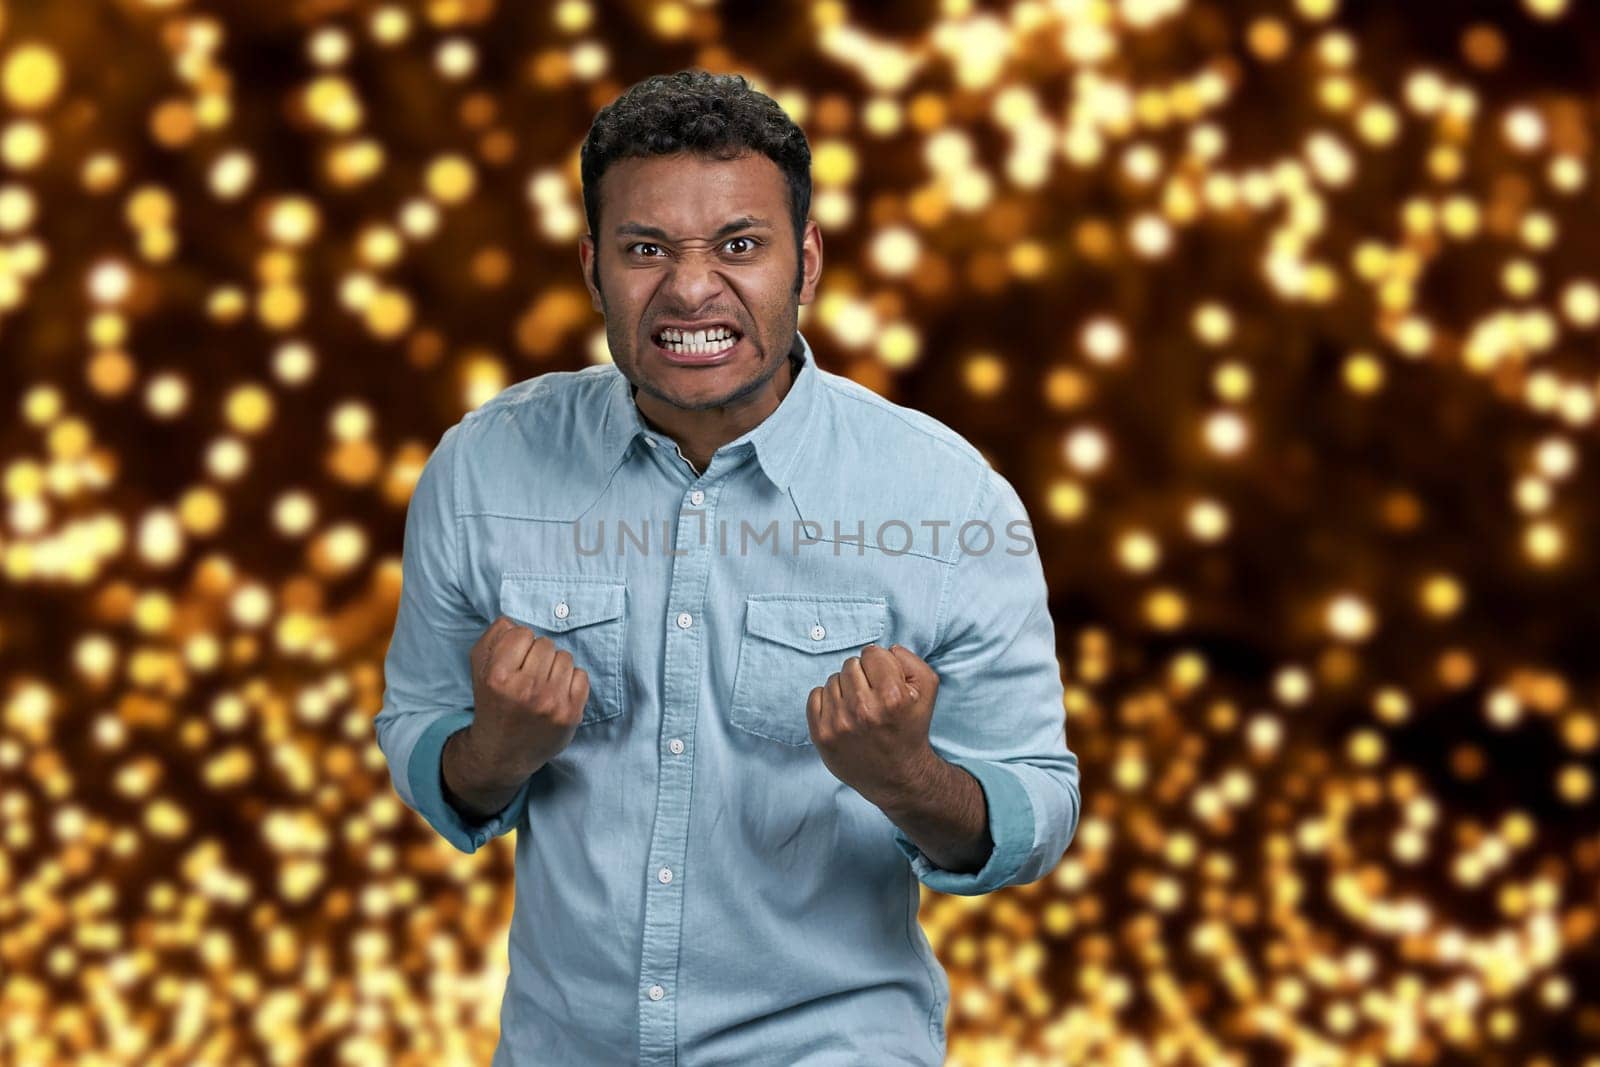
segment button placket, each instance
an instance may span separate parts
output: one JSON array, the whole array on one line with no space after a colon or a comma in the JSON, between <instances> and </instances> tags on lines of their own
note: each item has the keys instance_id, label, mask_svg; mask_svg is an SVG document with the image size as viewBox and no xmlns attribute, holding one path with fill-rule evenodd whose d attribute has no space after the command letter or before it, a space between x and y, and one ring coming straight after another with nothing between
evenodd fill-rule
<instances>
[{"instance_id":1,"label":"button placket","mask_svg":"<svg viewBox=\"0 0 1600 1067\"><path fill-rule=\"evenodd\" d=\"M705 534L716 492L696 488L683 493L675 547L670 556L660 730L667 751L659 759L655 815L648 853L653 863L644 876L654 881L653 892L646 892L639 975L642 982L677 973L681 953L684 892L668 888L680 882L688 843L689 801L695 762L686 756L693 744L700 699L700 679L705 652L700 623L713 556L712 540ZM677 1062L677 1013L662 984L646 985L639 1032L638 1062L656 1067L670 1067Z\"/></svg>"}]
</instances>

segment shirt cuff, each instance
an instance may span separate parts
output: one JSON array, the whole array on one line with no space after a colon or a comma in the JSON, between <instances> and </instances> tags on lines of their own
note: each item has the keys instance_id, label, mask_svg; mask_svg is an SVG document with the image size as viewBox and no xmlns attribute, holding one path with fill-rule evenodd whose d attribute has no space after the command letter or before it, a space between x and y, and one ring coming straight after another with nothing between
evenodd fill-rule
<instances>
[{"instance_id":1,"label":"shirt cuff","mask_svg":"<svg viewBox=\"0 0 1600 1067\"><path fill-rule=\"evenodd\" d=\"M471 854L489 840L505 833L517 825L523 814L532 780L531 775L524 781L514 797L498 812L482 821L469 821L443 796L442 753L448 737L473 723L473 713L466 711L453 711L432 722L419 737L411 753L407 771L417 810L436 831L460 851Z\"/></svg>"},{"instance_id":2,"label":"shirt cuff","mask_svg":"<svg viewBox=\"0 0 1600 1067\"><path fill-rule=\"evenodd\" d=\"M1020 779L1000 764L985 760L947 759L953 764L968 772L979 782L987 808L988 827L993 846L986 864L976 872L952 872L937 866L896 826L894 842L909 860L918 879L929 888L939 892L961 895L980 895L1001 887L1013 880L1032 849L1034 833L1034 815L1031 802Z\"/></svg>"}]
</instances>

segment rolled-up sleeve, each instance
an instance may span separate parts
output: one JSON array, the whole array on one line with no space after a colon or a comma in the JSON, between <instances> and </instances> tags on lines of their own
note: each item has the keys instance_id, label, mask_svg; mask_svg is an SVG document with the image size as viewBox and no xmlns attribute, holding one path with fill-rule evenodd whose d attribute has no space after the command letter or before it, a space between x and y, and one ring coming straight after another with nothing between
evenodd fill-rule
<instances>
[{"instance_id":1,"label":"rolled-up sleeve","mask_svg":"<svg viewBox=\"0 0 1600 1067\"><path fill-rule=\"evenodd\" d=\"M955 873L937 866L897 827L894 840L923 884L936 891L971 896L1037 880L1056 866L1076 832L1080 806L1078 757L1067 746L1062 682L1043 569L1024 504L1009 482L989 467L977 492L971 515L986 525L967 525L945 580L933 651L925 659L940 677L929 741L939 755L977 779L985 799L992 850L981 870Z\"/></svg>"},{"instance_id":2,"label":"rolled-up sleeve","mask_svg":"<svg viewBox=\"0 0 1600 1067\"><path fill-rule=\"evenodd\" d=\"M383 704L375 719L376 740L388 764L391 779L400 798L457 849L468 854L517 825L524 813L531 778L504 808L484 821L468 820L448 802L443 792L442 751L447 738L473 722L470 650L489 623L476 613L458 581L460 556L454 497L454 463L461 423L447 429L420 473L407 510L403 539L400 599L394 629L385 659Z\"/></svg>"}]
</instances>

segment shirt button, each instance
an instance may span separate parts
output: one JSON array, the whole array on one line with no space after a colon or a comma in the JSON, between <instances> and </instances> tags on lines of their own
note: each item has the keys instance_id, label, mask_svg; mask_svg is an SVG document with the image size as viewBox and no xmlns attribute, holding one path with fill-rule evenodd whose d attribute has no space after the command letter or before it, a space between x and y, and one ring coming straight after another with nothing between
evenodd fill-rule
<instances>
[{"instance_id":1,"label":"shirt button","mask_svg":"<svg viewBox=\"0 0 1600 1067\"><path fill-rule=\"evenodd\" d=\"M813 640L818 641L822 640L826 635L825 628L819 624L812 627L810 632L810 636Z\"/></svg>"},{"instance_id":2,"label":"shirt button","mask_svg":"<svg viewBox=\"0 0 1600 1067\"><path fill-rule=\"evenodd\" d=\"M664 884L672 882L673 874L669 867L662 867L658 872L657 876L659 881Z\"/></svg>"},{"instance_id":3,"label":"shirt button","mask_svg":"<svg viewBox=\"0 0 1600 1067\"><path fill-rule=\"evenodd\" d=\"M680 739L674 738L669 741L668 748L675 755L682 754L685 748L684 742Z\"/></svg>"},{"instance_id":4,"label":"shirt button","mask_svg":"<svg viewBox=\"0 0 1600 1067\"><path fill-rule=\"evenodd\" d=\"M569 605L565 602L558 602L554 608L554 614L556 618L561 619L567 618L569 614Z\"/></svg>"},{"instance_id":5,"label":"shirt button","mask_svg":"<svg viewBox=\"0 0 1600 1067\"><path fill-rule=\"evenodd\" d=\"M653 1001L660 1001L665 995L665 991L663 987L658 984L650 987L647 992L648 997Z\"/></svg>"},{"instance_id":6,"label":"shirt button","mask_svg":"<svg viewBox=\"0 0 1600 1067\"><path fill-rule=\"evenodd\" d=\"M691 504L698 507L703 504L705 497L704 491L699 490L693 490L690 495L690 500Z\"/></svg>"},{"instance_id":7,"label":"shirt button","mask_svg":"<svg viewBox=\"0 0 1600 1067\"><path fill-rule=\"evenodd\" d=\"M648 436L644 439L648 447L654 448L658 447L656 440L654 438Z\"/></svg>"},{"instance_id":8,"label":"shirt button","mask_svg":"<svg viewBox=\"0 0 1600 1067\"><path fill-rule=\"evenodd\" d=\"M677 616L677 624L680 629L687 629L691 627L694 619L690 613L684 612Z\"/></svg>"}]
</instances>

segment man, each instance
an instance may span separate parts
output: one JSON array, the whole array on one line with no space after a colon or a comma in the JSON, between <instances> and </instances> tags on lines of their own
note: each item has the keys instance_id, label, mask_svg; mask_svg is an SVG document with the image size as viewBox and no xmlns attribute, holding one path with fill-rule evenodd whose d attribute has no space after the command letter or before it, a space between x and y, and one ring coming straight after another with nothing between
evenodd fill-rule
<instances>
[{"instance_id":1,"label":"man","mask_svg":"<svg viewBox=\"0 0 1600 1067\"><path fill-rule=\"evenodd\" d=\"M939 1064L944 1058L948 980L917 922L919 886L969 895L1038 879L1057 864L1079 821L1078 763L1065 741L1061 683L1043 576L1016 491L954 430L821 369L797 326L798 305L812 301L823 262L820 231L808 218L810 153L804 136L775 103L736 77L686 72L644 80L598 114L582 150L588 233L579 259L614 362L539 376L510 387L446 431L420 477L406 519L401 599L376 731L400 797L464 853L517 828L510 967L494 1064Z\"/></svg>"}]
</instances>

